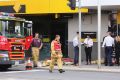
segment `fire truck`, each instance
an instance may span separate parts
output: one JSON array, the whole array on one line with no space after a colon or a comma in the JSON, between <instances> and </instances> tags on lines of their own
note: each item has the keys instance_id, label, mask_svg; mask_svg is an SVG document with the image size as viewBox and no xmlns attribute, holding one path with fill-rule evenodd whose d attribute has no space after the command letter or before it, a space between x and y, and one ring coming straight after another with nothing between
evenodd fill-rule
<instances>
[{"instance_id":1,"label":"fire truck","mask_svg":"<svg viewBox=\"0 0 120 80\"><path fill-rule=\"evenodd\" d=\"M16 65L23 64L25 61L25 55L26 50L28 50L32 41L32 21L28 21L22 18L16 17L15 18L14 14L8 13L0 12L0 69L7 69L11 67L13 66L11 65Z\"/></svg>"}]
</instances>

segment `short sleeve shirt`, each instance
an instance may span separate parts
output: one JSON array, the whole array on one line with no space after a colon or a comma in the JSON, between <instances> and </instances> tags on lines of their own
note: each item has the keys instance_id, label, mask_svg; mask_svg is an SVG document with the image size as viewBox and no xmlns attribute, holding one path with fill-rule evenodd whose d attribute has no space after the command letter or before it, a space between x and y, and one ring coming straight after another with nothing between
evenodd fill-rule
<instances>
[{"instance_id":1,"label":"short sleeve shirt","mask_svg":"<svg viewBox=\"0 0 120 80\"><path fill-rule=\"evenodd\" d=\"M34 38L32 42L32 47L38 47L39 48L40 47L42 42L41 41L40 39L36 39Z\"/></svg>"}]
</instances>

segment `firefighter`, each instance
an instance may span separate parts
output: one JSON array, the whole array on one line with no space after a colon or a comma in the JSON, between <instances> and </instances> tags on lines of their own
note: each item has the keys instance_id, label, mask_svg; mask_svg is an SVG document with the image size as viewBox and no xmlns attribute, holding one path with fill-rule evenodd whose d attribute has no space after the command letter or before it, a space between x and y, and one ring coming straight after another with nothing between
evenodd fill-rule
<instances>
[{"instance_id":1,"label":"firefighter","mask_svg":"<svg viewBox=\"0 0 120 80\"><path fill-rule=\"evenodd\" d=\"M39 55L42 48L43 44L40 38L39 37L39 33L35 33L35 37L33 38L32 45L32 53L33 59L34 67L38 67Z\"/></svg>"},{"instance_id":2,"label":"firefighter","mask_svg":"<svg viewBox=\"0 0 120 80\"><path fill-rule=\"evenodd\" d=\"M49 72L50 71L51 73L54 67L54 65L56 62L57 60L57 64L59 69L58 71L61 73L65 72L62 68L63 64L62 59L62 55L63 57L62 53L60 39L60 35L56 35L55 39L51 42L51 57L50 68Z\"/></svg>"}]
</instances>

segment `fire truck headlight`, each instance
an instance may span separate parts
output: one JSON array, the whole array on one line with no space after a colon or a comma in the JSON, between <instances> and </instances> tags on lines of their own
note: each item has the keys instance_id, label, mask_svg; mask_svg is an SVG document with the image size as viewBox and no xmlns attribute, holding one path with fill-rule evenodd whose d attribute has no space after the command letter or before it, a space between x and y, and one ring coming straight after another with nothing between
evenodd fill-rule
<instances>
[{"instance_id":1,"label":"fire truck headlight","mask_svg":"<svg viewBox=\"0 0 120 80\"><path fill-rule=\"evenodd\" d=\"M9 58L8 57L4 57L3 60L5 61L9 61Z\"/></svg>"},{"instance_id":2,"label":"fire truck headlight","mask_svg":"<svg viewBox=\"0 0 120 80\"><path fill-rule=\"evenodd\" d=\"M7 57L0 57L0 61L9 61L9 58Z\"/></svg>"}]
</instances>

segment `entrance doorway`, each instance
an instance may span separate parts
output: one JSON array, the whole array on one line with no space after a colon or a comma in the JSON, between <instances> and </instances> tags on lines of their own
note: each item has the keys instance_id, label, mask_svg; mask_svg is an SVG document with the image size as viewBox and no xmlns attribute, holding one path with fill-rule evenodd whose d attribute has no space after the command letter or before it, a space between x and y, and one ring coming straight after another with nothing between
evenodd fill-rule
<instances>
[{"instance_id":1,"label":"entrance doorway","mask_svg":"<svg viewBox=\"0 0 120 80\"><path fill-rule=\"evenodd\" d=\"M33 33L34 35L37 31L40 35L44 36L43 35L47 36L45 35L48 35L50 39L50 43L55 37L56 34L57 36L57 34L61 36L61 40L62 46L63 55L64 57L68 57L68 47L67 43L68 39L68 19L57 19L59 18L55 19L55 15L51 14L49 15L27 15L19 16L24 18L25 18L25 19L33 21Z\"/></svg>"},{"instance_id":2,"label":"entrance doorway","mask_svg":"<svg viewBox=\"0 0 120 80\"><path fill-rule=\"evenodd\" d=\"M63 54L64 57L68 57L68 47L67 43L68 37L68 23L67 22L63 22L55 21L54 23L54 20L51 24L51 39L53 40L56 34L60 35L61 37L61 41Z\"/></svg>"}]
</instances>

